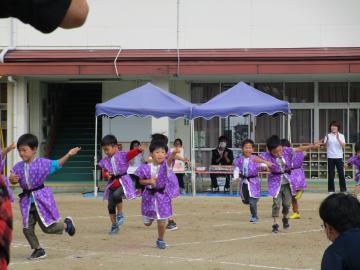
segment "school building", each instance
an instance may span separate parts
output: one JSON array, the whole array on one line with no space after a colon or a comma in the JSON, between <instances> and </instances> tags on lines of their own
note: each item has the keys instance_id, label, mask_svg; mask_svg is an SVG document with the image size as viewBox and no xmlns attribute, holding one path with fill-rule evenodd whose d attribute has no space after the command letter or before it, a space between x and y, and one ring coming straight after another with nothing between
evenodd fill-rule
<instances>
[{"instance_id":1,"label":"school building","mask_svg":"<svg viewBox=\"0 0 360 270\"><path fill-rule=\"evenodd\" d=\"M149 82L194 103L202 104L241 80L277 98L289 101L292 111L291 133L292 143L309 143L326 135L330 120L339 120L348 143L353 143L359 140L360 124L360 19L357 12L360 8L360 2L355 0L336 1L304 0L286 1L246 0L242 1L190 0L123 1L115 0L102 1L89 0L90 13L86 24L81 28L73 30L59 30L47 35L42 34L15 19L0 19L0 105L1 125L7 145L13 142L23 133L32 132L40 138L40 154L55 158L65 153L68 148L75 145L82 145L81 155L70 162L58 176L53 177L54 181L67 179L91 182L94 155L95 105L143 84ZM243 138L250 137L258 143L263 143L268 135L275 134L286 136L286 117L249 116L243 117L214 118L210 120L196 119L195 126L199 161L208 164L210 150L217 146L217 138L223 134L228 135L231 148L238 148ZM165 132L172 141L178 137L183 140L186 154L190 152L190 127L188 119L119 118L101 119L98 132L99 136L111 133L117 136L125 150L134 138L147 143L152 132ZM18 160L17 153L8 156L8 169Z\"/></svg>"}]
</instances>

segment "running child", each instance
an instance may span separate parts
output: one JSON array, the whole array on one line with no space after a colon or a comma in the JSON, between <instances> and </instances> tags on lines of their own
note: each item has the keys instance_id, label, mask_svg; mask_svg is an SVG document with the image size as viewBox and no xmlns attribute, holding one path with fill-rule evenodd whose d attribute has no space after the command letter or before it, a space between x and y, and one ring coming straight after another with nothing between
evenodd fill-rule
<instances>
[{"instance_id":1,"label":"running child","mask_svg":"<svg viewBox=\"0 0 360 270\"><path fill-rule=\"evenodd\" d=\"M253 155L254 149L254 142L250 139L245 139L242 143L241 147L243 155L239 158L234 161L234 179L240 179L240 193L243 203L249 205L251 215L250 222L255 224L259 222L259 218L257 212L257 204L261 195L261 181L258 172L267 169L267 165L258 163L253 159L257 156ZM271 162L269 165L272 166Z\"/></svg>"},{"instance_id":2,"label":"running child","mask_svg":"<svg viewBox=\"0 0 360 270\"><path fill-rule=\"evenodd\" d=\"M144 192L142 194L141 213L142 211L143 221L145 226L151 226L154 221L157 220L158 234L158 238L155 245L160 249L165 249L166 245L164 238L166 222L173 215L171 202L173 191L173 185L171 185L171 171L174 160L179 151L177 148L167 158L168 148L164 142L157 140L153 140L150 145L149 148L152 159L151 163L142 165L136 170L135 175L139 177L141 184L145 186Z\"/></svg>"},{"instance_id":3,"label":"running child","mask_svg":"<svg viewBox=\"0 0 360 270\"><path fill-rule=\"evenodd\" d=\"M267 161L273 164L273 165L269 167L270 173L268 177L268 191L270 196L273 197L272 216L274 220L272 227L272 233L278 233L279 231L278 219L281 206L282 206L282 219L283 229L289 229L290 226L288 216L292 198L292 190L290 185L293 181L292 164L296 152L305 151L312 148L317 148L321 146L318 144L314 145L302 146L296 148L288 147L282 147L280 138L276 134L268 138L266 143L268 152L262 153L260 156L259 160L263 161Z\"/></svg>"},{"instance_id":4,"label":"running child","mask_svg":"<svg viewBox=\"0 0 360 270\"><path fill-rule=\"evenodd\" d=\"M103 175L106 180L108 180L104 193L104 200L108 200L108 211L111 223L111 228L109 232L110 235L118 234L120 226L124 223L123 206L123 198L130 200L136 198L136 192L131 177L127 175L127 171L130 165L130 161L144 150L140 147L136 148L127 152L119 150L117 140L114 135L107 135L102 138L101 146L106 156L99 161L99 165L103 170Z\"/></svg>"},{"instance_id":5,"label":"running child","mask_svg":"<svg viewBox=\"0 0 360 270\"><path fill-rule=\"evenodd\" d=\"M292 194L292 207L293 213L290 217L290 219L300 219L299 205L298 202L307 186L307 184L305 174L303 167L304 160L306 153L303 151L299 151L301 152L296 152L293 157L291 171L292 176L291 178L292 182L290 183ZM286 139L282 139L280 144L284 147L291 147L291 146L290 142Z\"/></svg>"},{"instance_id":6,"label":"running child","mask_svg":"<svg viewBox=\"0 0 360 270\"><path fill-rule=\"evenodd\" d=\"M59 221L60 217L51 188L44 185L48 175L53 173L60 169L69 158L77 154L81 148L77 147L71 149L68 153L58 160L51 160L39 157L35 157L38 146L38 140L36 136L31 134L24 134L18 139L17 148L22 161L15 164L10 177L11 184L19 184L23 191L19 196L20 198L19 204L22 216L23 228L23 232L33 251L28 259L32 260L46 257L45 251L41 246L35 233L35 225L38 223L43 232L49 234L61 234L65 231L72 237L75 233L75 227L72 218L68 217L62 222Z\"/></svg>"},{"instance_id":7,"label":"running child","mask_svg":"<svg viewBox=\"0 0 360 270\"><path fill-rule=\"evenodd\" d=\"M356 143L355 146L355 155L349 158L348 162L346 163L345 167L349 167L354 166L356 170L355 179L356 184L354 192L354 196L356 196L357 197L360 193L360 143Z\"/></svg>"}]
</instances>

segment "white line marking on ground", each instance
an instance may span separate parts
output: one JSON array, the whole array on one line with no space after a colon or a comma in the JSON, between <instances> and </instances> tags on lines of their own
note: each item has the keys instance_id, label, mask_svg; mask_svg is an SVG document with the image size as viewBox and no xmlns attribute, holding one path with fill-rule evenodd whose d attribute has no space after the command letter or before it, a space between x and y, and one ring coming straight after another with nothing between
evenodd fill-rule
<instances>
[{"instance_id":1,"label":"white line marking on ground","mask_svg":"<svg viewBox=\"0 0 360 270\"><path fill-rule=\"evenodd\" d=\"M277 237L295 234L303 234L308 233L319 232L322 230L320 229L312 229L314 230L309 230L294 232L288 232L276 234L270 233L254 235L238 237L239 238L234 238L221 240L217 240L204 242L199 242L179 243L171 244L167 245L170 247L172 246L174 247L176 246L193 245L204 243L209 244L223 243L228 242L243 240L247 240L252 239L263 237L275 236Z\"/></svg>"}]
</instances>

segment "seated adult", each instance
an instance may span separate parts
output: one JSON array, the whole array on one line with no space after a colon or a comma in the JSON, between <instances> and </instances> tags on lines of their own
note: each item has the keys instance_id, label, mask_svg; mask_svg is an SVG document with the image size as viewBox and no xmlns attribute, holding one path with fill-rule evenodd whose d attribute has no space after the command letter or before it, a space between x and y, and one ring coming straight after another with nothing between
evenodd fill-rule
<instances>
[{"instance_id":1,"label":"seated adult","mask_svg":"<svg viewBox=\"0 0 360 270\"><path fill-rule=\"evenodd\" d=\"M322 259L321 268L323 270L359 270L360 268L360 217L360 203L357 198L347 194L340 193L336 193L327 197L320 205L319 214L323 221L323 225L328 239L333 242L325 251Z\"/></svg>"},{"instance_id":2,"label":"seated adult","mask_svg":"<svg viewBox=\"0 0 360 270\"><path fill-rule=\"evenodd\" d=\"M228 166L233 165L233 161L234 159L232 150L230 150L227 146L227 138L224 136L220 136L218 140L218 146L216 149L212 150L212 156L211 165L223 165ZM219 188L217 179L220 175L221 176L226 178L226 180L224 188L224 192L225 192L229 191L230 187L230 174L215 174L211 173L210 175L211 181L211 191L213 192L215 191L219 191Z\"/></svg>"}]
</instances>

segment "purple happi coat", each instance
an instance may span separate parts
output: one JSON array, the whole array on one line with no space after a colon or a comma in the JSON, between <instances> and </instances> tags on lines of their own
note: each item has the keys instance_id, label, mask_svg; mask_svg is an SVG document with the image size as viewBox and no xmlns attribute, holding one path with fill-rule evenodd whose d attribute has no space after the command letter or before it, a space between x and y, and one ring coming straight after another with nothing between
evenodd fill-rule
<instances>
[{"instance_id":1,"label":"purple happi coat","mask_svg":"<svg viewBox=\"0 0 360 270\"><path fill-rule=\"evenodd\" d=\"M156 185L150 188L146 186L146 187L142 194L142 198L141 211L143 216L152 219L168 219L173 215L171 202L172 186L170 183L171 179L171 171L168 170L166 159L159 167L157 173L153 174L157 176L157 181ZM152 175L151 169L153 165L151 164L143 164L136 170L135 174L141 179L150 179ZM152 192L151 188L153 189L162 190L158 192Z\"/></svg>"},{"instance_id":2,"label":"purple happi coat","mask_svg":"<svg viewBox=\"0 0 360 270\"><path fill-rule=\"evenodd\" d=\"M0 149L0 181L4 182L5 185L11 202L14 202L15 200L12 190L10 186L10 184L9 179L2 174L5 166L6 161L5 156L2 155L2 151Z\"/></svg>"},{"instance_id":3,"label":"purple happi coat","mask_svg":"<svg viewBox=\"0 0 360 270\"><path fill-rule=\"evenodd\" d=\"M268 176L268 192L271 197L275 198L278 196L281 186L281 174L278 174L282 172L280 166L277 162L277 158L274 156L269 152L265 152L260 155L261 158L274 164L270 168L269 166L270 173ZM282 157L285 162L285 171L291 171L291 169L294 153L294 149L290 147L283 147L282 150L283 153ZM292 174L286 173L285 172L285 176L288 178L290 185L292 193L297 192L293 190L292 185Z\"/></svg>"},{"instance_id":4,"label":"purple happi coat","mask_svg":"<svg viewBox=\"0 0 360 270\"><path fill-rule=\"evenodd\" d=\"M25 168L25 162L19 162L14 166L13 171L15 175L19 176L20 180L19 181L20 187L24 190L28 190L37 188L44 184L45 181L50 172L51 160L43 158L36 158L30 163L28 163L29 168L28 172L28 177L26 177ZM51 188L49 187L44 187L44 188L34 191L31 193L34 199L35 204L39 215L44 225L47 227L56 222L59 221L60 217ZM22 219L24 228L28 228L28 221L29 213L31 202L31 195L25 195L21 197L19 202L22 215Z\"/></svg>"},{"instance_id":5,"label":"purple happi coat","mask_svg":"<svg viewBox=\"0 0 360 270\"><path fill-rule=\"evenodd\" d=\"M112 158L107 156L100 160L99 165L102 168L115 175L123 175L120 179L121 184L123 188L126 199L130 200L136 198L136 191L134 187L133 182L129 175L127 175L127 171L131 163L128 161L127 154L129 152L123 151L117 151ZM104 200L108 200L110 190L109 189L113 181L109 181L105 188L104 195ZM114 167L111 160L111 159L114 158Z\"/></svg>"},{"instance_id":6,"label":"purple happi coat","mask_svg":"<svg viewBox=\"0 0 360 270\"><path fill-rule=\"evenodd\" d=\"M180 196L180 190L178 180L176 174L171 170L169 173L169 184L168 193L169 195L172 199ZM171 153L171 149L170 148L167 154L166 159L166 160L170 157ZM173 167L175 163L175 159L172 163L172 165Z\"/></svg>"},{"instance_id":7,"label":"purple happi coat","mask_svg":"<svg viewBox=\"0 0 360 270\"><path fill-rule=\"evenodd\" d=\"M259 176L258 173L261 167L261 164L254 162L253 159L256 155L252 155L249 159L249 161L247 171L247 176L251 178L246 179L241 177L241 175L244 175L244 162L245 158L241 157L235 160L234 162L234 166L238 168L239 168L240 178L240 194L242 199L244 199L242 192L242 187L245 181L246 180L247 180L249 184L248 183L250 197L255 198L260 198L261 196L261 181Z\"/></svg>"},{"instance_id":8,"label":"purple happi coat","mask_svg":"<svg viewBox=\"0 0 360 270\"><path fill-rule=\"evenodd\" d=\"M355 156L350 157L347 163L351 166L355 166L356 172L355 177L355 181L359 186L360 184L360 157L356 156L358 155L353 155Z\"/></svg>"},{"instance_id":9,"label":"purple happi coat","mask_svg":"<svg viewBox=\"0 0 360 270\"><path fill-rule=\"evenodd\" d=\"M291 176L291 180L292 192L295 191L295 193L293 193L294 196L297 190L305 190L307 186L306 179L303 167L304 157L305 157L305 153L301 151L302 152L296 152L293 157L292 167Z\"/></svg>"}]
</instances>

